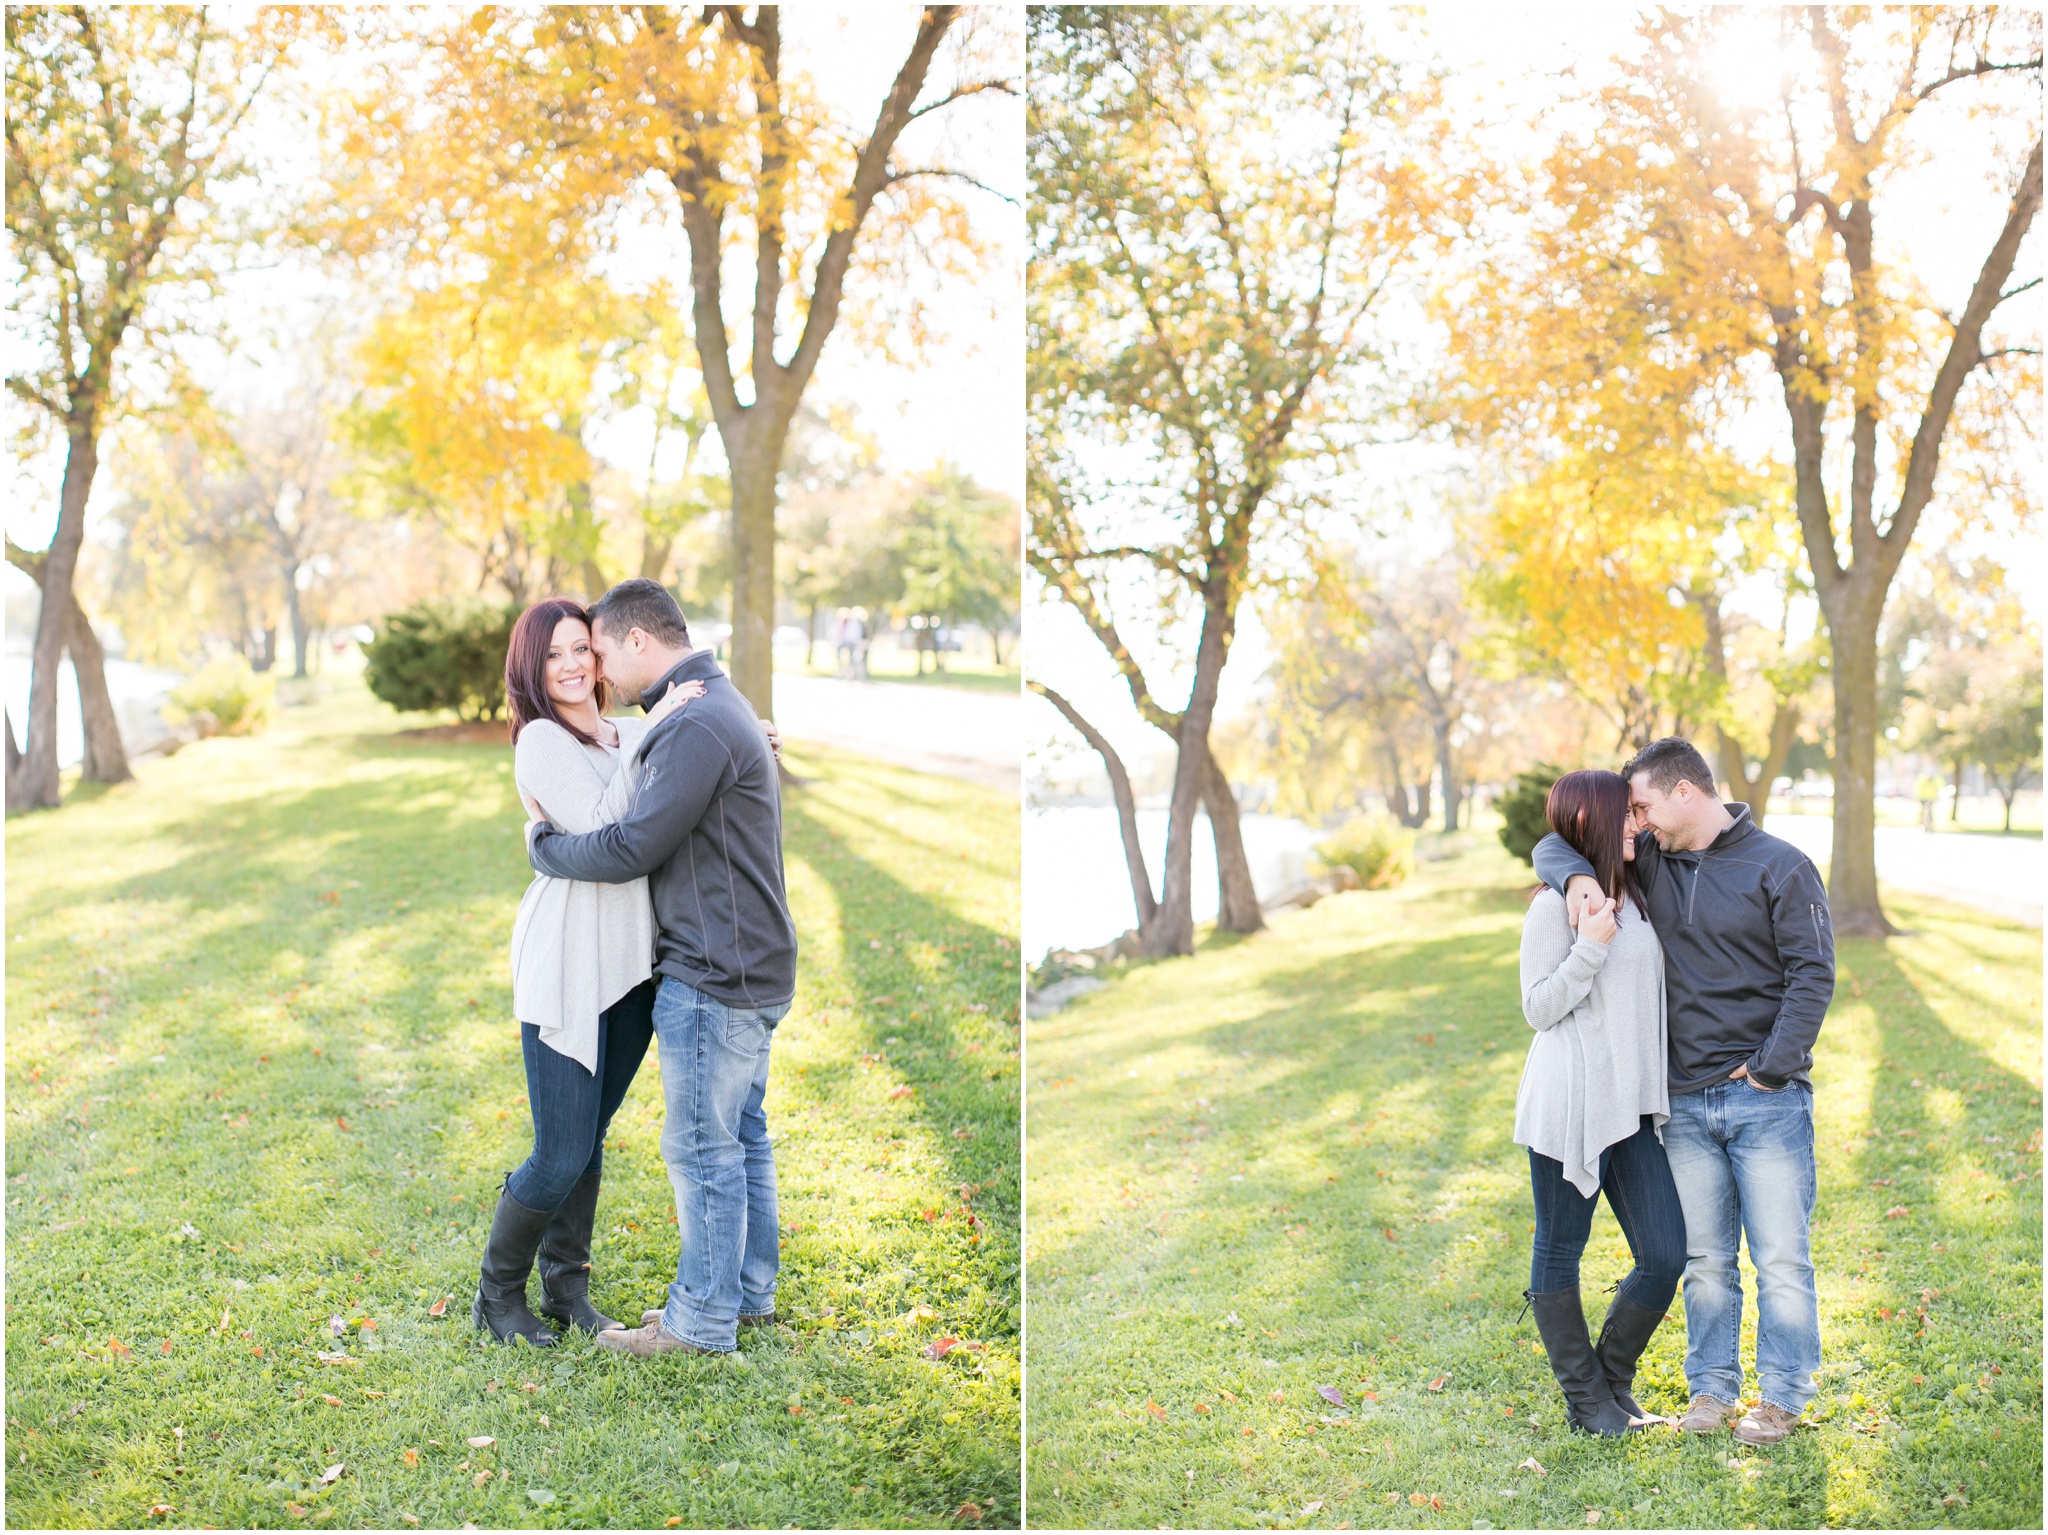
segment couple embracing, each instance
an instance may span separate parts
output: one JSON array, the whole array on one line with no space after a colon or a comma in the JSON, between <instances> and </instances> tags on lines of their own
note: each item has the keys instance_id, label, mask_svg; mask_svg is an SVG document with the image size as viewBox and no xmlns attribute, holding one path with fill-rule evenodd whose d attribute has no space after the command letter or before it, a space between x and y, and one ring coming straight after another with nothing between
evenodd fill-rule
<instances>
[{"instance_id":1,"label":"couple embracing","mask_svg":"<svg viewBox=\"0 0 2048 1535\"><path fill-rule=\"evenodd\" d=\"M1834 988L1834 947L1825 889L1809 858L1755 825L1747 805L1721 803L1710 768L1691 743L1673 736L1648 745L1618 774L1590 769L1565 775L1551 789L1546 813L1553 829L1533 850L1540 888L1526 915L1521 951L1522 1010L1535 1033L1518 1095L1514 1141L1528 1148L1536 1213L1529 1302L1574 1430L1617 1437L1650 1421L1632 1393L1637 1364L1683 1277L1690 1404L1676 1426L1768 1446L1786 1438L1815 1392L1821 1337L1808 1231L1816 1197L1811 1054ZM1578 1269L1598 1197L1604 1193L1634 1257L1595 1342L1581 1304ZM1739 1348L1743 1303L1737 1244L1746 1236L1757 1279L1757 1366L1761 1401L1743 1414Z\"/></svg>"},{"instance_id":2,"label":"couple embracing","mask_svg":"<svg viewBox=\"0 0 2048 1535\"><path fill-rule=\"evenodd\" d=\"M776 739L705 650L692 649L682 611L660 584L639 578L616 585L588 610L562 599L536 603L517 620L506 661L506 685L530 861L536 873L513 926L512 965L535 1149L504 1181L482 1260L472 1321L502 1341L556 1342L543 1315L631 1355L732 1352L741 1325L773 1323L779 1260L775 1167L763 1110L773 1033L793 999L797 943L785 896ZM666 1301L629 1330L590 1302L591 1251L607 1130L652 1040L658 1048L666 1115L660 1145L674 1191L680 1256ZM527 1279L537 1262L543 1295L538 1316L528 1305ZM613 701L643 705L644 719L607 717Z\"/></svg>"}]
</instances>

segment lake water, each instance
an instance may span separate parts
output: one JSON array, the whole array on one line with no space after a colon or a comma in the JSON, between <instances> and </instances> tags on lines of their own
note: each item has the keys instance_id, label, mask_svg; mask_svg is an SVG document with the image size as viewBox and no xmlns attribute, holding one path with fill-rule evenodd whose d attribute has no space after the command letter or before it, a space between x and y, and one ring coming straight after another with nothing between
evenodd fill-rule
<instances>
[{"instance_id":1,"label":"lake water","mask_svg":"<svg viewBox=\"0 0 2048 1535\"><path fill-rule=\"evenodd\" d=\"M147 749L169 733L158 711L168 692L185 680L181 676L116 658L105 662L106 681L120 721L124 743L131 754ZM68 658L61 663L58 684L57 748L60 768L74 766L83 759L83 728L74 673ZM24 653L6 655L5 694L7 717L14 730L17 747L25 743L32 683L32 658Z\"/></svg>"},{"instance_id":2,"label":"lake water","mask_svg":"<svg viewBox=\"0 0 2048 1535\"><path fill-rule=\"evenodd\" d=\"M1028 807L1025 814L1023 943L1026 956L1034 964L1051 948L1085 948L1105 944L1136 925L1137 920L1114 805L1064 804ZM1271 815L1245 815L1240 824L1255 887L1262 901L1306 876L1314 844L1327 834L1299 820ZM1192 908L1196 922L1213 920L1218 910L1214 845L1207 817L1197 814L1192 851ZM1161 808L1138 811L1140 839L1155 893L1162 879L1168 814Z\"/></svg>"}]
</instances>

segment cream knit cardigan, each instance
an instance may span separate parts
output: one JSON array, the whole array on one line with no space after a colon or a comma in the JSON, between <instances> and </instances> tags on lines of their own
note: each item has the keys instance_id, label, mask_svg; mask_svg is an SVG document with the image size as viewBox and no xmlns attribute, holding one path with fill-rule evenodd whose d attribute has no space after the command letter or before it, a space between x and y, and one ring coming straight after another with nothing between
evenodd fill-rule
<instances>
[{"instance_id":1,"label":"cream knit cardigan","mask_svg":"<svg viewBox=\"0 0 2048 1535\"><path fill-rule=\"evenodd\" d=\"M1605 945L1571 930L1563 897L1547 888L1538 893L1526 913L1519 961L1524 1015L1534 1032L1518 1093L1513 1141L1562 1164L1566 1179L1588 1200L1600 1190L1599 1160L1603 1150L1637 1133L1642 1115L1651 1115L1660 1140L1669 1111L1664 953L1652 925L1631 900L1624 902L1614 938Z\"/></svg>"},{"instance_id":2,"label":"cream knit cardigan","mask_svg":"<svg viewBox=\"0 0 2048 1535\"><path fill-rule=\"evenodd\" d=\"M515 1016L539 1029L543 1043L596 1073L599 1015L652 973L657 928L645 877L617 885L536 875L523 897L512 932L511 951ZM520 792L539 804L550 822L569 833L586 833L617 820L629 806L639 778L638 750L648 729L644 719L618 718L619 747L586 746L552 720L535 720L522 728L515 748L514 777Z\"/></svg>"}]
</instances>

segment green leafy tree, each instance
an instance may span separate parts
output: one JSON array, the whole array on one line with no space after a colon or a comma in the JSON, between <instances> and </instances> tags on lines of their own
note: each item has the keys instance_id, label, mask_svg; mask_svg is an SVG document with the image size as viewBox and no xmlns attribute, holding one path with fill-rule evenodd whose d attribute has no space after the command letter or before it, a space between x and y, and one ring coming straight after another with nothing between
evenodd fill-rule
<instances>
[{"instance_id":1,"label":"green leafy tree","mask_svg":"<svg viewBox=\"0 0 2048 1535\"><path fill-rule=\"evenodd\" d=\"M65 441L65 465L54 534L37 576L44 595L35 643L26 748L6 780L8 808L53 808L60 799L56 753L57 669L69 639L85 705L89 775L110 782L130 776L99 664L100 649L77 605L74 577L104 430L124 406L127 356L137 342L158 353L170 318L152 302L165 287L207 284L233 257L234 238L215 193L247 168L244 118L300 32L319 20L317 11L273 6L236 21L206 6L8 6L7 10L6 225L19 271L9 304L18 335L7 387L46 416Z\"/></svg>"},{"instance_id":2,"label":"green leafy tree","mask_svg":"<svg viewBox=\"0 0 2048 1535\"><path fill-rule=\"evenodd\" d=\"M1263 541L1312 499L1293 466L1314 458L1327 470L1351 451L1378 412L1379 315L1406 289L1442 204L1432 165L1440 135L1434 80L1384 47L1385 18L1363 9L1257 10L1102 6L1028 11L1030 217L1028 559L1049 597L1072 606L1126 684L1140 716L1176 742L1162 893L1139 941L1151 956L1192 952L1191 847L1196 809L1205 807L1217 848L1221 929L1246 933L1263 927L1230 785L1210 746L1216 699L1242 599L1260 582ZM1173 687L1188 690L1176 708L1125 642L1133 588L1158 593L1154 628L1173 643Z\"/></svg>"}]
</instances>

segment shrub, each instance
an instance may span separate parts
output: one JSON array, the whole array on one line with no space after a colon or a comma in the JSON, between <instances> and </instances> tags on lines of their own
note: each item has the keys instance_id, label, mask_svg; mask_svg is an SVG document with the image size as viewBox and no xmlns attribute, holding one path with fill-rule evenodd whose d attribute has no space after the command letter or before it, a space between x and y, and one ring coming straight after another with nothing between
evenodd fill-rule
<instances>
[{"instance_id":1,"label":"shrub","mask_svg":"<svg viewBox=\"0 0 2048 1535\"><path fill-rule=\"evenodd\" d=\"M1387 889L1401 884L1414 870L1415 834L1383 813L1352 818L1316 847L1317 854L1327 864L1348 866L1356 872L1364 889Z\"/></svg>"},{"instance_id":2,"label":"shrub","mask_svg":"<svg viewBox=\"0 0 2048 1535\"><path fill-rule=\"evenodd\" d=\"M375 638L365 646L365 680L373 695L400 711L452 710L465 720L495 720L505 707L504 670L511 634L520 609L476 602L451 604L424 602L385 617Z\"/></svg>"},{"instance_id":3,"label":"shrub","mask_svg":"<svg viewBox=\"0 0 2048 1535\"><path fill-rule=\"evenodd\" d=\"M1533 848L1551 829L1546 814L1547 799L1551 788L1566 771L1553 765L1543 764L1517 774L1510 789L1494 803L1505 819L1499 835L1503 845L1512 855L1533 866Z\"/></svg>"},{"instance_id":4,"label":"shrub","mask_svg":"<svg viewBox=\"0 0 2048 1535\"><path fill-rule=\"evenodd\" d=\"M256 674L242 655L229 655L210 662L169 695L172 723L196 723L204 734L250 735L268 724L276 680L268 674Z\"/></svg>"}]
</instances>

